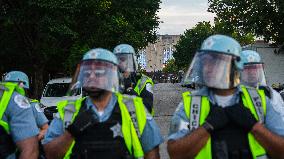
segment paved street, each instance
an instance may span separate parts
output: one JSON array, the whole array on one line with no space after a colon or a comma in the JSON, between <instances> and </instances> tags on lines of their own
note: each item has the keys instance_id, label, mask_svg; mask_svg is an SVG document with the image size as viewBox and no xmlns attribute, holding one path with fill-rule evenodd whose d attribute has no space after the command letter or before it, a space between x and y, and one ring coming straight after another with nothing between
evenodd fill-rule
<instances>
[{"instance_id":1,"label":"paved street","mask_svg":"<svg viewBox=\"0 0 284 159\"><path fill-rule=\"evenodd\" d=\"M181 87L179 84L165 83L159 83L161 84L156 84L154 87L154 103L155 115L154 117L159 126L160 126L162 135L166 138L168 132L170 120L172 116L172 115L176 108L178 104L181 100L182 98L181 96L182 92L186 91L186 88ZM160 147L160 151L161 159L169 159L169 157L166 148L166 140Z\"/></svg>"}]
</instances>

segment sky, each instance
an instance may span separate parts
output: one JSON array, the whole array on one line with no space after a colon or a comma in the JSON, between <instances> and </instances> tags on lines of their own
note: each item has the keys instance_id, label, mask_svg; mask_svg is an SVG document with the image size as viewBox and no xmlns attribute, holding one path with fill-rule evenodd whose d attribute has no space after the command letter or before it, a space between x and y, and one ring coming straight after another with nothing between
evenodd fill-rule
<instances>
[{"instance_id":1,"label":"sky","mask_svg":"<svg viewBox=\"0 0 284 159\"><path fill-rule=\"evenodd\" d=\"M214 14L212 13L207 12L208 5L207 0L162 0L162 2L160 6L161 9L159 10L158 15L163 23L160 23L158 31L158 34L165 35L163 34L176 35L183 34L186 29L189 29L195 26L198 22L205 21L209 21L213 22Z\"/></svg>"}]
</instances>

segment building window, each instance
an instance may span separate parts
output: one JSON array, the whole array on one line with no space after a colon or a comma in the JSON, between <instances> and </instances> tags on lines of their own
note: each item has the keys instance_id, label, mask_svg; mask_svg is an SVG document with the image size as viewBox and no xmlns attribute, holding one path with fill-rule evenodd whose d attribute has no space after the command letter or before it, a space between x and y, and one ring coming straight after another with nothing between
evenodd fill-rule
<instances>
[{"instance_id":1,"label":"building window","mask_svg":"<svg viewBox=\"0 0 284 159\"><path fill-rule=\"evenodd\" d=\"M170 47L164 48L163 51L163 64L166 64L168 60L169 61L171 59L173 59L173 49L170 45Z\"/></svg>"},{"instance_id":2,"label":"building window","mask_svg":"<svg viewBox=\"0 0 284 159\"><path fill-rule=\"evenodd\" d=\"M138 63L141 67L142 69L146 69L147 65L146 50L144 49L139 51Z\"/></svg>"}]
</instances>

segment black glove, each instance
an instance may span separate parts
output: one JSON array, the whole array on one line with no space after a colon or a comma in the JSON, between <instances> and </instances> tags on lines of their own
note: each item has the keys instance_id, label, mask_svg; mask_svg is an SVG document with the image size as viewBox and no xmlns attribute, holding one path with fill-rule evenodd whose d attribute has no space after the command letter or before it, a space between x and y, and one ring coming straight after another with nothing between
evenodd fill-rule
<instances>
[{"instance_id":1,"label":"black glove","mask_svg":"<svg viewBox=\"0 0 284 159\"><path fill-rule=\"evenodd\" d=\"M225 109L226 113L231 121L235 123L246 130L247 131L251 131L252 127L257 123L257 121L253 115L248 108L245 107L240 105L233 105L235 106L226 107Z\"/></svg>"},{"instance_id":2,"label":"black glove","mask_svg":"<svg viewBox=\"0 0 284 159\"><path fill-rule=\"evenodd\" d=\"M89 109L79 112L75 119L73 123L69 125L66 129L71 135L75 138L79 137L82 133L82 132L94 124L96 121L94 114L94 112L90 107Z\"/></svg>"},{"instance_id":3,"label":"black glove","mask_svg":"<svg viewBox=\"0 0 284 159\"><path fill-rule=\"evenodd\" d=\"M139 96L138 95L136 91L135 93L135 90L131 87L129 87L126 91L125 93L131 95Z\"/></svg>"},{"instance_id":4,"label":"black glove","mask_svg":"<svg viewBox=\"0 0 284 159\"><path fill-rule=\"evenodd\" d=\"M224 108L217 106L211 106L210 109L209 115L207 116L206 121L208 123L213 127L213 131L216 130L217 130L224 127L225 126L226 126L229 121L224 109Z\"/></svg>"},{"instance_id":5,"label":"black glove","mask_svg":"<svg viewBox=\"0 0 284 159\"><path fill-rule=\"evenodd\" d=\"M132 87L132 82L131 78L124 78L123 82L124 84L125 90L130 87Z\"/></svg>"}]
</instances>

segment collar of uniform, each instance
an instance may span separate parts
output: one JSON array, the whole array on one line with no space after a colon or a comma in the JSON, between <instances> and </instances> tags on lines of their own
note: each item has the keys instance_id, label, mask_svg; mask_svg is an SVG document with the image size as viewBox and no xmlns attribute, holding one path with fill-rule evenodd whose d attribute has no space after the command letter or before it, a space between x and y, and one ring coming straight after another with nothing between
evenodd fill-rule
<instances>
[{"instance_id":1,"label":"collar of uniform","mask_svg":"<svg viewBox=\"0 0 284 159\"><path fill-rule=\"evenodd\" d=\"M96 107L95 104L93 104L91 99L88 97L86 98L86 102L87 108L92 108L92 109L95 113L96 116L99 120L99 122L103 122L107 120L110 116L115 105L117 101L117 98L115 94L113 92L111 98L106 107L104 110L104 112L102 116L100 116Z\"/></svg>"},{"instance_id":2,"label":"collar of uniform","mask_svg":"<svg viewBox=\"0 0 284 159\"><path fill-rule=\"evenodd\" d=\"M200 89L191 91L191 94L194 96L209 96L209 88L207 87L203 87Z\"/></svg>"},{"instance_id":3,"label":"collar of uniform","mask_svg":"<svg viewBox=\"0 0 284 159\"><path fill-rule=\"evenodd\" d=\"M213 90L207 87L202 87L201 89L192 91L192 93L191 91L192 95L201 96L207 96L209 100L212 104L216 104L216 101L214 97L214 93ZM232 100L231 99L232 103L230 104L234 105L232 104L238 103L240 98L239 99L239 95L242 91L240 85L237 88L237 89Z\"/></svg>"}]
</instances>

